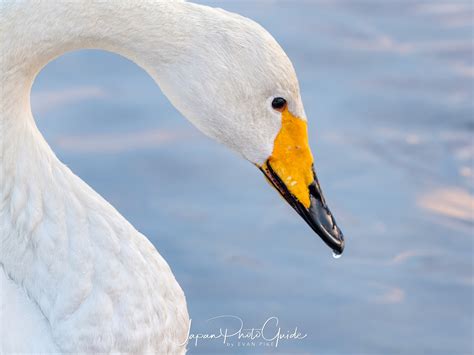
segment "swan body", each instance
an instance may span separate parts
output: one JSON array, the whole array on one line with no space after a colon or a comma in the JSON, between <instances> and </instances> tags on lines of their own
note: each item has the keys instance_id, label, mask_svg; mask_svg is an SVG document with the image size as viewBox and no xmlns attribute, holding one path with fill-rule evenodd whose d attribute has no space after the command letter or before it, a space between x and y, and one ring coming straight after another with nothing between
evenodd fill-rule
<instances>
[{"instance_id":1,"label":"swan body","mask_svg":"<svg viewBox=\"0 0 474 355\"><path fill-rule=\"evenodd\" d=\"M261 169L273 184L295 206L303 206L297 194L309 194L307 186L314 183L308 174L312 158L305 136L306 120L295 73L290 61L276 42L263 28L250 20L221 10L179 1L135 2L61 2L33 2L1 3L0 8L1 58L0 155L0 353L23 352L184 353L189 321L185 297L166 262L151 243L129 223L106 201L57 159L35 125L30 104L30 91L36 75L50 61L68 51L85 48L98 48L118 53L132 60L150 74L177 109L204 133L234 150ZM289 184L285 194L285 174L292 171L296 181L300 170L305 170L303 188L298 190ZM287 104L280 110L271 109L271 99L277 96L285 97ZM277 144L286 146L292 161L274 154ZM322 194L318 201L312 199L305 203L309 214L314 202L326 208ZM302 153L305 166L300 169L297 164Z\"/></svg>"}]
</instances>

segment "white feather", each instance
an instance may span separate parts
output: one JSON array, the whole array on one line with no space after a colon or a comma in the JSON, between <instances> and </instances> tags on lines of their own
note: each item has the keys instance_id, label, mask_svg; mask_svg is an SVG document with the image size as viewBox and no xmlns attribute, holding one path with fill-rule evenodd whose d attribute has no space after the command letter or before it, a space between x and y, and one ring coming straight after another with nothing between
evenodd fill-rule
<instances>
[{"instance_id":1,"label":"white feather","mask_svg":"<svg viewBox=\"0 0 474 355\"><path fill-rule=\"evenodd\" d=\"M186 338L189 321L184 295L167 264L147 239L137 231L109 204L58 160L37 129L31 112L30 91L36 75L48 62L67 51L84 48L98 48L119 53L134 61L152 76L175 106L203 132L235 150L254 163L261 163L271 154L274 139L281 125L281 119L269 106L269 97L286 96L291 111L301 117L305 116L294 71L289 60L274 39L261 27L248 19L217 9L181 2L63 2L39 1L0 4L1 59L0 145L0 277L1 284L0 347L2 352L80 352L183 353L186 349L181 345Z\"/></svg>"}]
</instances>

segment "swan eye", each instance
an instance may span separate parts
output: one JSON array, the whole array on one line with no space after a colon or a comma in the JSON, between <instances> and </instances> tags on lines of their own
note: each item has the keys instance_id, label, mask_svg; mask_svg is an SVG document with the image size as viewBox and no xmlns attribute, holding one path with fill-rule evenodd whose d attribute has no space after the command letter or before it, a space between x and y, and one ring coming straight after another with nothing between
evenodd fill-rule
<instances>
[{"instance_id":1,"label":"swan eye","mask_svg":"<svg viewBox=\"0 0 474 355\"><path fill-rule=\"evenodd\" d=\"M283 111L283 110L286 106L287 102L284 98L280 97L277 97L273 99L272 104L272 108L279 111Z\"/></svg>"}]
</instances>

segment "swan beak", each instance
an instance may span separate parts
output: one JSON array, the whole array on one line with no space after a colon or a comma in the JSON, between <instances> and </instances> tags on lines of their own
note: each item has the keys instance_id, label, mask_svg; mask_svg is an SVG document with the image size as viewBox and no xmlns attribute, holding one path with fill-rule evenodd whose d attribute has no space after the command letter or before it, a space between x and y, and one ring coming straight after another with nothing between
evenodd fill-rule
<instances>
[{"instance_id":1,"label":"swan beak","mask_svg":"<svg viewBox=\"0 0 474 355\"><path fill-rule=\"evenodd\" d=\"M271 164L267 161L260 169L270 183L307 223L334 252L335 254L340 255L344 249L344 237L325 201L320 185L314 170L313 171L314 180L308 185L309 197L310 203L308 207L295 196L291 193L286 185L278 175L272 168Z\"/></svg>"},{"instance_id":2,"label":"swan beak","mask_svg":"<svg viewBox=\"0 0 474 355\"><path fill-rule=\"evenodd\" d=\"M282 126L275 140L272 155L259 167L269 182L296 211L333 251L338 255L342 254L344 247L344 237L326 203L313 166L313 157L309 146L306 121L295 116L285 107L282 111Z\"/></svg>"}]
</instances>

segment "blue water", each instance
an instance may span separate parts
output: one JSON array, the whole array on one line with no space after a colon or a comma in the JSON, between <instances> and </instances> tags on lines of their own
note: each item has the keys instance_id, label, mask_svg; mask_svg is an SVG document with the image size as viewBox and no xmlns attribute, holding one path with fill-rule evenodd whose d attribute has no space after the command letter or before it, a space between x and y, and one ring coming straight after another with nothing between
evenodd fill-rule
<instances>
[{"instance_id":1,"label":"blue water","mask_svg":"<svg viewBox=\"0 0 474 355\"><path fill-rule=\"evenodd\" d=\"M39 127L60 158L113 205L157 246L172 268L186 294L193 325L190 333L212 333L222 328L235 328L235 318L205 321L221 314L241 317L246 328L259 328L271 316L279 317L281 332L298 330L307 337L263 345L260 338L251 343L231 337L226 345L216 339L190 344L188 353L357 354L473 354L473 282L474 190L473 101L474 97L473 20L474 7L471 2L358 1L275 1L211 3L257 20L277 38L292 60L298 74L309 123L309 133L319 177L329 205L346 236L346 252L338 261L295 212L270 188L257 168L198 132L169 103L151 79L141 69L118 55L97 51L70 52L49 64L39 75L33 89L33 108ZM276 330L267 326L267 337Z\"/></svg>"}]
</instances>

